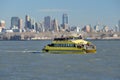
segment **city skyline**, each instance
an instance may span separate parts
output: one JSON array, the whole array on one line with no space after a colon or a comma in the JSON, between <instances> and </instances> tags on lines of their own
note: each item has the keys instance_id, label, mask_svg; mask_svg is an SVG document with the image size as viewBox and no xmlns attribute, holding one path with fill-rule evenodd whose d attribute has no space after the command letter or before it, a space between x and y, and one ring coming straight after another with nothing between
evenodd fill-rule
<instances>
[{"instance_id":1,"label":"city skyline","mask_svg":"<svg viewBox=\"0 0 120 80\"><path fill-rule=\"evenodd\" d=\"M60 24L62 24L62 17L61 17L64 13L68 14L69 18L69 24L72 25L84 25L91 24L93 26L97 24L106 25L113 27L117 24L118 24L118 20L120 19L120 9L119 11L120 5L119 6L120 1L118 0L99 0L101 1L95 0L89 0L91 1L85 0L72 0L68 1L58 0L43 0L45 1L38 0L40 1L24 0L26 1L22 0L18 1L19 0L1 0L0 10L1 10L0 16L0 20L5 20L6 22L6 27L10 28L10 21L11 17L16 16L17 16L23 19L23 22L25 22L25 15L27 14L31 16L31 18L35 18L33 19L37 22L43 21L45 16L51 16L53 18L57 19ZM24 23L23 24L24 26Z\"/></svg>"}]
</instances>

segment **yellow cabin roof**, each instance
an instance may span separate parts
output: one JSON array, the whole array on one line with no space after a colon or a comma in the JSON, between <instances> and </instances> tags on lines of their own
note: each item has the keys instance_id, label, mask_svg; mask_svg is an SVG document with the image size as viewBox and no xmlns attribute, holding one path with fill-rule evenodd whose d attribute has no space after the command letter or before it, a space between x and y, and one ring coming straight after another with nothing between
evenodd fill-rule
<instances>
[{"instance_id":1,"label":"yellow cabin roof","mask_svg":"<svg viewBox=\"0 0 120 80\"><path fill-rule=\"evenodd\" d=\"M78 44L87 44L89 42L82 39L77 39L79 40L72 40L73 43Z\"/></svg>"},{"instance_id":2,"label":"yellow cabin roof","mask_svg":"<svg viewBox=\"0 0 120 80\"><path fill-rule=\"evenodd\" d=\"M77 39L79 40L68 40L58 41L54 41L51 43L60 44L66 44L64 43L69 44L85 44L89 43L89 42L82 39Z\"/></svg>"}]
</instances>

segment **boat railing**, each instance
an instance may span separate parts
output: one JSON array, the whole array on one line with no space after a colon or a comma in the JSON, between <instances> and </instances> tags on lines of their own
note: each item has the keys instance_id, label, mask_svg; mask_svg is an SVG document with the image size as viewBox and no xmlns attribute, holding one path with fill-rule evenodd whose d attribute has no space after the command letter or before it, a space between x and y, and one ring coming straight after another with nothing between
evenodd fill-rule
<instances>
[{"instance_id":1,"label":"boat railing","mask_svg":"<svg viewBox=\"0 0 120 80\"><path fill-rule=\"evenodd\" d=\"M81 37L64 37L60 38L54 38L54 41L61 41L64 40L62 41L67 40L74 40L81 39Z\"/></svg>"},{"instance_id":2,"label":"boat railing","mask_svg":"<svg viewBox=\"0 0 120 80\"><path fill-rule=\"evenodd\" d=\"M94 45L90 45L85 47L87 48L85 49L96 49L96 46Z\"/></svg>"}]
</instances>

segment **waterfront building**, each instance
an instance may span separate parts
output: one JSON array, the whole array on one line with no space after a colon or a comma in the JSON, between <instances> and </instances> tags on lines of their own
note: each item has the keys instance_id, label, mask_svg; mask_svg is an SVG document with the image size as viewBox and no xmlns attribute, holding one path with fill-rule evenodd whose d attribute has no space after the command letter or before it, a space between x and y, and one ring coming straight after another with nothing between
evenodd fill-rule
<instances>
[{"instance_id":1,"label":"waterfront building","mask_svg":"<svg viewBox=\"0 0 120 80\"><path fill-rule=\"evenodd\" d=\"M3 32L8 33L13 33L13 30L11 29L4 29Z\"/></svg>"},{"instance_id":2,"label":"waterfront building","mask_svg":"<svg viewBox=\"0 0 120 80\"><path fill-rule=\"evenodd\" d=\"M114 38L119 36L117 34L113 34L112 37L114 37Z\"/></svg>"},{"instance_id":3,"label":"waterfront building","mask_svg":"<svg viewBox=\"0 0 120 80\"><path fill-rule=\"evenodd\" d=\"M51 28L51 17L50 16L46 16L45 18L44 16L44 27L45 31L49 31Z\"/></svg>"},{"instance_id":4,"label":"waterfront building","mask_svg":"<svg viewBox=\"0 0 120 80\"><path fill-rule=\"evenodd\" d=\"M19 29L21 25L20 22L20 18L18 17L12 17L11 20L11 29L14 28Z\"/></svg>"}]
</instances>

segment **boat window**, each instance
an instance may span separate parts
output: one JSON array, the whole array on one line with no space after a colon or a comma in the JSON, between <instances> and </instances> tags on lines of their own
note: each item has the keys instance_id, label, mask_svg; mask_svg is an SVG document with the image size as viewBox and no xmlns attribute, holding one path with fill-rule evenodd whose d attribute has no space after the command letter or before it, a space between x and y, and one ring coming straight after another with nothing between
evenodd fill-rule
<instances>
[{"instance_id":1,"label":"boat window","mask_svg":"<svg viewBox=\"0 0 120 80\"><path fill-rule=\"evenodd\" d=\"M71 44L67 44L67 47L71 46L69 45Z\"/></svg>"},{"instance_id":2,"label":"boat window","mask_svg":"<svg viewBox=\"0 0 120 80\"><path fill-rule=\"evenodd\" d=\"M75 47L75 44L51 44L48 46L60 47Z\"/></svg>"},{"instance_id":3,"label":"boat window","mask_svg":"<svg viewBox=\"0 0 120 80\"><path fill-rule=\"evenodd\" d=\"M54 44L54 47L59 47L59 44Z\"/></svg>"}]
</instances>

